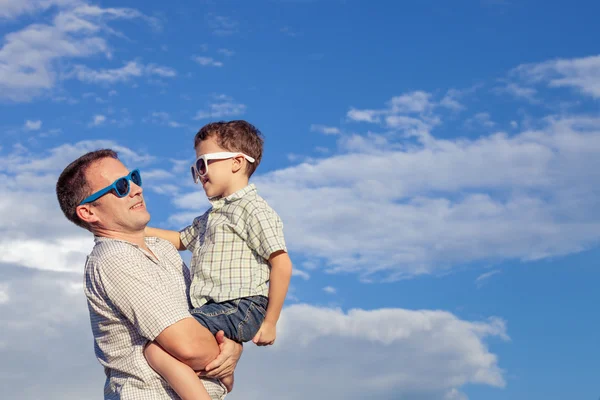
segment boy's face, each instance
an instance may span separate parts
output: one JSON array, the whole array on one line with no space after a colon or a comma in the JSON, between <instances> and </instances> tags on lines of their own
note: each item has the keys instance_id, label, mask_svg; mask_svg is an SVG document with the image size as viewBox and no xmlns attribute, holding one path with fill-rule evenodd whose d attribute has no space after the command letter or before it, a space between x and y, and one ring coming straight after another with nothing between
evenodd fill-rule
<instances>
[{"instance_id":1,"label":"boy's face","mask_svg":"<svg viewBox=\"0 0 600 400\"><path fill-rule=\"evenodd\" d=\"M239 162L232 158L227 159L215 160L208 160L208 173L200 179L207 197L225 197L235 192L234 187L234 163ZM229 150L223 148L218 145L215 138L211 136L199 143L196 149L196 157L207 154L222 152L228 152Z\"/></svg>"}]
</instances>

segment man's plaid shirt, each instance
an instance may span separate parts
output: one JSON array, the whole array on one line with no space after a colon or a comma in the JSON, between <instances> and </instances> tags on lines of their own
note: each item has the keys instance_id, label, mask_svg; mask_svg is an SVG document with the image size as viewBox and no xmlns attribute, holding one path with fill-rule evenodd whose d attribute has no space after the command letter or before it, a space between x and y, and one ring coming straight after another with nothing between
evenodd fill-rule
<instances>
[{"instance_id":1,"label":"man's plaid shirt","mask_svg":"<svg viewBox=\"0 0 600 400\"><path fill-rule=\"evenodd\" d=\"M189 281L189 272L177 251L169 242L153 237L146 238L146 243L156 258L130 242L100 237L95 237L95 245L87 260L84 277L85 288L95 345L95 353L106 374L104 400L156 400L179 399L177 395L147 363L142 351L147 342L153 340L167 327L185 318L191 318L187 293ZM202 380L212 399L224 399L225 389L217 380Z\"/></svg>"},{"instance_id":2,"label":"man's plaid shirt","mask_svg":"<svg viewBox=\"0 0 600 400\"><path fill-rule=\"evenodd\" d=\"M194 307L199 307L210 300L221 302L244 297L259 295L268 296L268 285L270 270L268 259L276 251L287 251L283 234L283 224L278 215L257 192L254 185L250 185L226 197L211 201L212 207L204 214L194 219L193 223L180 232L181 240L185 247L193 253L191 262L192 282L190 289L190 299Z\"/></svg>"}]
</instances>

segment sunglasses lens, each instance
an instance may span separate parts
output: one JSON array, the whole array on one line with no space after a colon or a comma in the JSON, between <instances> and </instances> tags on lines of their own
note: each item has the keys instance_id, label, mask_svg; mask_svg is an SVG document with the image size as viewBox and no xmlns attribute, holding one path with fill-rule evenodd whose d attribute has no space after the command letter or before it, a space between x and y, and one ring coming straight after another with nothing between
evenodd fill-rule
<instances>
[{"instance_id":1,"label":"sunglasses lens","mask_svg":"<svg viewBox=\"0 0 600 400\"><path fill-rule=\"evenodd\" d=\"M126 196L129 192L129 183L128 179L124 178L121 178L117 180L115 185L117 194L118 197L122 197Z\"/></svg>"},{"instance_id":2,"label":"sunglasses lens","mask_svg":"<svg viewBox=\"0 0 600 400\"><path fill-rule=\"evenodd\" d=\"M206 166L205 160L202 158L196 161L196 167L200 175L205 175L207 171Z\"/></svg>"},{"instance_id":3,"label":"sunglasses lens","mask_svg":"<svg viewBox=\"0 0 600 400\"><path fill-rule=\"evenodd\" d=\"M195 171L195 169L192 165L192 167L190 167L190 169L193 181L196 183L197 183L197 175Z\"/></svg>"},{"instance_id":4,"label":"sunglasses lens","mask_svg":"<svg viewBox=\"0 0 600 400\"><path fill-rule=\"evenodd\" d=\"M131 174L131 179L136 185L141 187L142 185L142 181L140 172L136 170L134 170Z\"/></svg>"}]
</instances>

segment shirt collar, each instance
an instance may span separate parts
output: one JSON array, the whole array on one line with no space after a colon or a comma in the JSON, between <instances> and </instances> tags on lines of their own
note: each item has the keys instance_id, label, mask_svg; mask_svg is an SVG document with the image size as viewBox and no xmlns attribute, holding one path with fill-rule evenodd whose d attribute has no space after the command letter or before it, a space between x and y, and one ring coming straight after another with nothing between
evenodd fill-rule
<instances>
[{"instance_id":1,"label":"shirt collar","mask_svg":"<svg viewBox=\"0 0 600 400\"><path fill-rule=\"evenodd\" d=\"M157 253L153 250L154 256L143 249L138 245L129 241L120 239L104 237L100 236L94 235L94 239L95 243L107 242L114 241L123 243L134 247L141 251L148 258L156 264L159 260L155 257L158 257ZM148 247L152 249L157 242L159 238L153 237L145 237L145 241Z\"/></svg>"},{"instance_id":2,"label":"shirt collar","mask_svg":"<svg viewBox=\"0 0 600 400\"><path fill-rule=\"evenodd\" d=\"M209 199L209 201L214 209L220 208L226 204L229 204L257 191L254 184L250 184L245 187L235 192L228 196L223 198L219 198Z\"/></svg>"}]
</instances>

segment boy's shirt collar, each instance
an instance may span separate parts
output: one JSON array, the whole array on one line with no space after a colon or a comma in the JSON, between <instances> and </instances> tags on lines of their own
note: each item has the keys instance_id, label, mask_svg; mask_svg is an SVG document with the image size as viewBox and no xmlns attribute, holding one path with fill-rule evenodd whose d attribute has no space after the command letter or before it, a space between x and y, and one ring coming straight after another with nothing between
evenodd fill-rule
<instances>
[{"instance_id":1,"label":"boy's shirt collar","mask_svg":"<svg viewBox=\"0 0 600 400\"><path fill-rule=\"evenodd\" d=\"M215 198L209 199L213 209L217 209L222 207L226 204L229 204L240 199L249 194L256 192L256 188L254 184L250 184L245 187L237 191L226 197L222 198Z\"/></svg>"}]
</instances>

